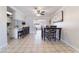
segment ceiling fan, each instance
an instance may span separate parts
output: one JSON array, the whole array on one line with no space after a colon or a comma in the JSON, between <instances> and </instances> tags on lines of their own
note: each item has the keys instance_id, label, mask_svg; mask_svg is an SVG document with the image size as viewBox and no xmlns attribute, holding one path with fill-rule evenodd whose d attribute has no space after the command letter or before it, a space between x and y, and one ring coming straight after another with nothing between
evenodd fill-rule
<instances>
[{"instance_id":1,"label":"ceiling fan","mask_svg":"<svg viewBox=\"0 0 79 59\"><path fill-rule=\"evenodd\" d=\"M35 7L34 10L37 16L45 15L45 10L40 7Z\"/></svg>"}]
</instances>

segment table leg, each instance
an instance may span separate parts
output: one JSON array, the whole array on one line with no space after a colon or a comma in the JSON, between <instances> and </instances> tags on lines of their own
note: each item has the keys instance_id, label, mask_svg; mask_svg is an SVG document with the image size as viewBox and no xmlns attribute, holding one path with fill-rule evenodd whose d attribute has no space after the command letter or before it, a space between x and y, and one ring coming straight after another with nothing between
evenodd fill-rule
<instances>
[{"instance_id":1,"label":"table leg","mask_svg":"<svg viewBox=\"0 0 79 59\"><path fill-rule=\"evenodd\" d=\"M59 41L61 38L61 29L59 29Z\"/></svg>"}]
</instances>

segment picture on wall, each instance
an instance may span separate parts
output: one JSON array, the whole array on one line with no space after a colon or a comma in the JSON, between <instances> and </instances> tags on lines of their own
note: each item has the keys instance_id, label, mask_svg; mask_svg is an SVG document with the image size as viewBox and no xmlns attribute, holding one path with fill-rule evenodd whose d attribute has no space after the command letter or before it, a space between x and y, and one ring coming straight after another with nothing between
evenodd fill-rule
<instances>
[{"instance_id":1,"label":"picture on wall","mask_svg":"<svg viewBox=\"0 0 79 59\"><path fill-rule=\"evenodd\" d=\"M59 22L63 22L63 11L61 11L57 13L54 17L53 23L54 22L55 23Z\"/></svg>"}]
</instances>

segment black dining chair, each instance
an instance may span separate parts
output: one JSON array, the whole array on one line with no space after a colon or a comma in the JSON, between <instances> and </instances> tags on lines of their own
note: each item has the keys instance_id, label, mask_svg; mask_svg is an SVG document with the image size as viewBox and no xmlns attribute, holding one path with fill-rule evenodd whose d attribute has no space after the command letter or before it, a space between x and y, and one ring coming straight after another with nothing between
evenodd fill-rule
<instances>
[{"instance_id":1,"label":"black dining chair","mask_svg":"<svg viewBox=\"0 0 79 59\"><path fill-rule=\"evenodd\" d=\"M51 41L52 39L56 41L56 29L54 28L50 28L50 34L49 35Z\"/></svg>"},{"instance_id":2,"label":"black dining chair","mask_svg":"<svg viewBox=\"0 0 79 59\"><path fill-rule=\"evenodd\" d=\"M49 28L44 28L44 40L47 38L49 41Z\"/></svg>"},{"instance_id":3,"label":"black dining chair","mask_svg":"<svg viewBox=\"0 0 79 59\"><path fill-rule=\"evenodd\" d=\"M44 40L46 38L51 41L51 40L55 40L56 42L56 26L49 26L51 27L46 27L44 30L44 37L45 35Z\"/></svg>"},{"instance_id":4,"label":"black dining chair","mask_svg":"<svg viewBox=\"0 0 79 59\"><path fill-rule=\"evenodd\" d=\"M50 26L50 28L57 28L57 26Z\"/></svg>"},{"instance_id":5,"label":"black dining chair","mask_svg":"<svg viewBox=\"0 0 79 59\"><path fill-rule=\"evenodd\" d=\"M56 42L56 30L57 26L50 26L50 38L55 40Z\"/></svg>"}]
</instances>

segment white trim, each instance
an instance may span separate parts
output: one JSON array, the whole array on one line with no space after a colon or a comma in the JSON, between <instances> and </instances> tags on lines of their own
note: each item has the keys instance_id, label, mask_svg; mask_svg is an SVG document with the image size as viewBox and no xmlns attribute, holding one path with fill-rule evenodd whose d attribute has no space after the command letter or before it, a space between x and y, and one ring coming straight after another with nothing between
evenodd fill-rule
<instances>
[{"instance_id":1,"label":"white trim","mask_svg":"<svg viewBox=\"0 0 79 59\"><path fill-rule=\"evenodd\" d=\"M69 46L76 50L76 52L79 52L79 48L76 47L67 42L68 41L60 40Z\"/></svg>"},{"instance_id":2,"label":"white trim","mask_svg":"<svg viewBox=\"0 0 79 59\"><path fill-rule=\"evenodd\" d=\"M0 51L7 47L7 43L6 45L4 45L0 47Z\"/></svg>"}]
</instances>

